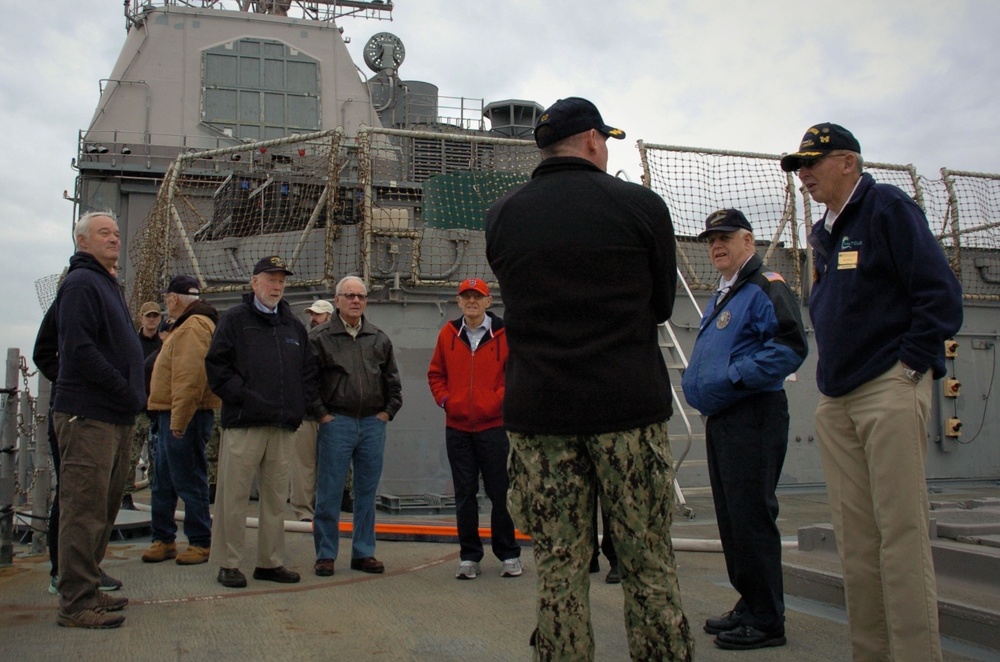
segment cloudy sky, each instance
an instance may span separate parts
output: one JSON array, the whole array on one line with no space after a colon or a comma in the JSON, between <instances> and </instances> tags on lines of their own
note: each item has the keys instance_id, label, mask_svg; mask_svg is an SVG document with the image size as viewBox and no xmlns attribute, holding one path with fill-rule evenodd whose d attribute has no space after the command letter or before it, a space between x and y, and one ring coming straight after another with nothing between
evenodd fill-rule
<instances>
[{"instance_id":1,"label":"cloudy sky","mask_svg":"<svg viewBox=\"0 0 1000 662\"><path fill-rule=\"evenodd\" d=\"M374 32L389 31L401 38L407 50L400 77L437 84L442 95L481 98L487 102L511 98L531 99L545 106L564 96L584 96L596 102L608 123L625 129L629 138L611 147L611 170L624 169L635 182L641 173L635 141L770 153L792 151L809 125L834 120L855 132L868 160L914 164L920 173L936 178L939 167L1000 173L1000 49L995 38L1000 25L1000 3L995 0L818 0L808 3L792 0L616 0L396 0L392 23L349 19L342 23L358 65L364 43ZM62 269L70 252L71 203L63 199L63 190L73 190L77 132L87 127L98 99L98 80L109 76L125 34L121 0L0 1L0 124L7 149L0 163L0 259L8 286L0 300L0 343L30 355L41 313L34 281Z\"/></svg>"}]
</instances>

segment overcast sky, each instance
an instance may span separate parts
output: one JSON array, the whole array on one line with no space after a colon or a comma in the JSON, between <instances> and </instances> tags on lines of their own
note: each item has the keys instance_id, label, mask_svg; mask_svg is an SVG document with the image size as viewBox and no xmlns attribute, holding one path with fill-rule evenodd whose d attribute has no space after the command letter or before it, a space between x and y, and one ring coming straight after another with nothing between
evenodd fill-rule
<instances>
[{"instance_id":1,"label":"overcast sky","mask_svg":"<svg viewBox=\"0 0 1000 662\"><path fill-rule=\"evenodd\" d=\"M356 62L367 73L359 53L370 35L385 30L400 36L407 50L400 77L437 84L442 95L481 98L487 102L513 98L534 100L546 107L561 96L583 96L595 101L608 123L626 130L628 139L611 145L610 171L623 169L637 182L641 172L635 141L771 153L792 151L810 124L834 120L855 132L867 160L914 164L920 173L936 179L940 167L1000 173L1000 45L1000 3L996 0L838 0L834 1L736 0L396 0L392 23L349 19L342 23ZM41 315L34 281L62 270L72 250L70 235L72 204L63 199L63 190L73 190L77 132L88 126L98 99L98 80L109 76L125 36L121 0L0 1L0 124L6 149L0 164L0 227L4 228L0 254L7 286L0 300L0 348L17 347L29 357Z\"/></svg>"}]
</instances>

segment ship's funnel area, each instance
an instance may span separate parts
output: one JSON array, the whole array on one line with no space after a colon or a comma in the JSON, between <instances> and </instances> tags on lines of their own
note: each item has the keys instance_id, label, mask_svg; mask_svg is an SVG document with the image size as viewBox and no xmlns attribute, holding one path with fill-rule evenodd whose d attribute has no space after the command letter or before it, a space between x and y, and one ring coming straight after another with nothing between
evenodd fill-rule
<instances>
[{"instance_id":1,"label":"ship's funnel area","mask_svg":"<svg viewBox=\"0 0 1000 662\"><path fill-rule=\"evenodd\" d=\"M533 129L538 117L545 110L536 102L524 100L503 100L488 104L485 108L483 114L491 123L491 132L507 137L522 139L530 139L533 135Z\"/></svg>"}]
</instances>

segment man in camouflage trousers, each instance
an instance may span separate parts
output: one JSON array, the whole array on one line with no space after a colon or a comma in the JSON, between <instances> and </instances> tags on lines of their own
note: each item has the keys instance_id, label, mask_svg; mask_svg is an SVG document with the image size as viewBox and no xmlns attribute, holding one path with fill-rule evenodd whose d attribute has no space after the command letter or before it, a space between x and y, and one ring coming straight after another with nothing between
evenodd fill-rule
<instances>
[{"instance_id":1,"label":"man in camouflage trousers","mask_svg":"<svg viewBox=\"0 0 1000 662\"><path fill-rule=\"evenodd\" d=\"M682 607L669 531L673 508L673 473L666 424L672 412L669 378L658 342L657 324L671 317L676 286L675 242L668 208L654 192L607 175L607 138L624 138L623 131L605 125L596 107L582 98L560 99L539 118L534 135L544 159L527 183L509 192L488 210L486 231L487 257L501 287L509 348L503 416L511 443L509 509L520 529L531 536L538 578L537 627L531 639L536 660L593 660L594 646L589 604L589 568L592 555L592 504L596 492L610 518L625 595L626 628L632 660L691 660L694 644Z\"/></svg>"}]
</instances>

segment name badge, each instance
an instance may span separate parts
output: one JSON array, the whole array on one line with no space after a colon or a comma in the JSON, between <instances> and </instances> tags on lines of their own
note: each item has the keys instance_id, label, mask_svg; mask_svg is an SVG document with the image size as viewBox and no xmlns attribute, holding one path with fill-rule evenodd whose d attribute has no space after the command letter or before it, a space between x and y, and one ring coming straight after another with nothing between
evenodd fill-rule
<instances>
[{"instance_id":1,"label":"name badge","mask_svg":"<svg viewBox=\"0 0 1000 662\"><path fill-rule=\"evenodd\" d=\"M858 262L858 251L848 251L838 253L838 269L856 269Z\"/></svg>"}]
</instances>

